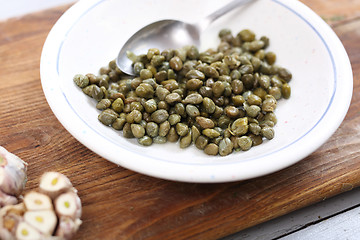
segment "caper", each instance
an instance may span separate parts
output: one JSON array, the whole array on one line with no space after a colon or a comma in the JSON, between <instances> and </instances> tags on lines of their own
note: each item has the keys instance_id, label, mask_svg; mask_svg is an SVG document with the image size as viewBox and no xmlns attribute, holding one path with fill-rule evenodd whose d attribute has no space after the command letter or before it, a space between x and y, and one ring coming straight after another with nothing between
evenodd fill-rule
<instances>
[{"instance_id":1,"label":"caper","mask_svg":"<svg viewBox=\"0 0 360 240\"><path fill-rule=\"evenodd\" d=\"M267 95L266 94L265 99L262 104L262 111L269 112L273 112L275 110L277 103L276 99L271 95Z\"/></svg>"},{"instance_id":2,"label":"caper","mask_svg":"<svg viewBox=\"0 0 360 240\"><path fill-rule=\"evenodd\" d=\"M180 138L180 148L187 148L189 145L190 147L190 145L192 141L191 133L189 130L188 133L185 135L181 137Z\"/></svg>"},{"instance_id":3,"label":"caper","mask_svg":"<svg viewBox=\"0 0 360 240\"><path fill-rule=\"evenodd\" d=\"M100 110L104 110L110 107L111 105L111 101L108 99L102 99L97 103L96 108Z\"/></svg>"},{"instance_id":4,"label":"caper","mask_svg":"<svg viewBox=\"0 0 360 240\"><path fill-rule=\"evenodd\" d=\"M165 100L165 98L169 93L170 95L170 91L162 86L157 86L156 91L156 96L161 100Z\"/></svg>"},{"instance_id":5,"label":"caper","mask_svg":"<svg viewBox=\"0 0 360 240\"><path fill-rule=\"evenodd\" d=\"M151 117L152 121L153 121L159 124L167 120L169 116L168 112L167 111L163 109L158 109L160 110L157 110L151 114Z\"/></svg>"},{"instance_id":6,"label":"caper","mask_svg":"<svg viewBox=\"0 0 360 240\"><path fill-rule=\"evenodd\" d=\"M183 66L183 62L182 61L178 56L174 56L169 62L171 68L176 71L180 71L181 70Z\"/></svg>"},{"instance_id":7,"label":"caper","mask_svg":"<svg viewBox=\"0 0 360 240\"><path fill-rule=\"evenodd\" d=\"M287 82L288 82L292 79L292 75L290 71L288 69L284 68L280 68L278 72L279 77L280 77L286 81Z\"/></svg>"},{"instance_id":8,"label":"caper","mask_svg":"<svg viewBox=\"0 0 360 240\"><path fill-rule=\"evenodd\" d=\"M233 145L232 141L228 138L225 138L221 140L219 144L219 153L221 156L225 156L230 154L233 150Z\"/></svg>"},{"instance_id":9,"label":"caper","mask_svg":"<svg viewBox=\"0 0 360 240\"><path fill-rule=\"evenodd\" d=\"M206 146L208 144L209 140L206 136L202 135L200 135L200 137L199 135L195 141L195 146L199 149L203 150Z\"/></svg>"},{"instance_id":10,"label":"caper","mask_svg":"<svg viewBox=\"0 0 360 240\"><path fill-rule=\"evenodd\" d=\"M144 80L145 79L151 78L153 77L153 73L148 69L141 69L140 72L140 78Z\"/></svg>"},{"instance_id":11,"label":"caper","mask_svg":"<svg viewBox=\"0 0 360 240\"><path fill-rule=\"evenodd\" d=\"M183 123L177 123L175 127L176 131L176 133L180 136L184 136L189 132L189 128L187 124Z\"/></svg>"},{"instance_id":12,"label":"caper","mask_svg":"<svg viewBox=\"0 0 360 240\"><path fill-rule=\"evenodd\" d=\"M120 118L116 118L114 122L113 122L111 126L116 130L122 130L126 122L126 121L125 117L118 117Z\"/></svg>"},{"instance_id":13,"label":"caper","mask_svg":"<svg viewBox=\"0 0 360 240\"><path fill-rule=\"evenodd\" d=\"M126 138L134 138L134 136L131 130L131 124L129 123L125 123L125 125L123 127L123 136Z\"/></svg>"},{"instance_id":14,"label":"caper","mask_svg":"<svg viewBox=\"0 0 360 240\"><path fill-rule=\"evenodd\" d=\"M186 84L186 88L189 90L194 90L198 89L203 85L203 81L202 81L198 79L191 79L187 81Z\"/></svg>"},{"instance_id":15,"label":"caper","mask_svg":"<svg viewBox=\"0 0 360 240\"><path fill-rule=\"evenodd\" d=\"M134 136L134 137L139 138L143 137L145 135L145 131L144 127L139 124L131 124L131 130Z\"/></svg>"},{"instance_id":16,"label":"caper","mask_svg":"<svg viewBox=\"0 0 360 240\"><path fill-rule=\"evenodd\" d=\"M265 55L265 60L266 60L268 64L273 65L275 63L276 59L276 54L273 52L267 52Z\"/></svg>"},{"instance_id":17,"label":"caper","mask_svg":"<svg viewBox=\"0 0 360 240\"><path fill-rule=\"evenodd\" d=\"M186 74L186 78L191 79L195 78L198 79L203 80L205 77L204 73L200 72L202 71L195 70L191 70Z\"/></svg>"},{"instance_id":18,"label":"caper","mask_svg":"<svg viewBox=\"0 0 360 240\"><path fill-rule=\"evenodd\" d=\"M139 123L142 119L142 114L141 112L137 110L134 110L130 112L126 117L126 121L129 123Z\"/></svg>"},{"instance_id":19,"label":"caper","mask_svg":"<svg viewBox=\"0 0 360 240\"><path fill-rule=\"evenodd\" d=\"M146 125L146 134L151 137L155 137L158 136L159 132L159 128L158 124L157 124L154 122L148 122Z\"/></svg>"},{"instance_id":20,"label":"caper","mask_svg":"<svg viewBox=\"0 0 360 240\"><path fill-rule=\"evenodd\" d=\"M144 136L140 138L138 138L138 143L144 146L148 146L152 145L153 141L154 140L150 137L145 135L146 136Z\"/></svg>"},{"instance_id":21,"label":"caper","mask_svg":"<svg viewBox=\"0 0 360 240\"><path fill-rule=\"evenodd\" d=\"M186 111L187 115L191 116L189 117L194 117L194 118L200 115L200 113L199 109L195 106L191 104L187 104L189 105L186 105Z\"/></svg>"},{"instance_id":22,"label":"caper","mask_svg":"<svg viewBox=\"0 0 360 240\"><path fill-rule=\"evenodd\" d=\"M225 86L222 81L216 81L213 86L212 89L212 90L214 97L219 97L223 95L221 94L223 94L225 90Z\"/></svg>"},{"instance_id":23,"label":"caper","mask_svg":"<svg viewBox=\"0 0 360 240\"><path fill-rule=\"evenodd\" d=\"M111 109L106 109L100 113L97 119L105 125L110 125L115 121L118 116L117 116L116 112Z\"/></svg>"},{"instance_id":24,"label":"caper","mask_svg":"<svg viewBox=\"0 0 360 240\"><path fill-rule=\"evenodd\" d=\"M274 138L274 129L272 127L266 126L262 128L261 131L261 135L270 140Z\"/></svg>"},{"instance_id":25,"label":"caper","mask_svg":"<svg viewBox=\"0 0 360 240\"><path fill-rule=\"evenodd\" d=\"M249 150L252 146L252 141L250 137L247 136L243 136L237 139L237 143L241 150L245 151Z\"/></svg>"},{"instance_id":26,"label":"caper","mask_svg":"<svg viewBox=\"0 0 360 240\"><path fill-rule=\"evenodd\" d=\"M281 89L281 93L283 98L284 97L286 99L290 98L291 93L291 89L289 84L285 83L285 85L284 83Z\"/></svg>"},{"instance_id":27,"label":"caper","mask_svg":"<svg viewBox=\"0 0 360 240\"><path fill-rule=\"evenodd\" d=\"M198 93L192 93L187 96L186 97L182 102L185 104L195 104L193 105L199 104L203 101L203 97Z\"/></svg>"},{"instance_id":28,"label":"caper","mask_svg":"<svg viewBox=\"0 0 360 240\"><path fill-rule=\"evenodd\" d=\"M179 137L179 136L176 131L175 127L171 127L169 131L169 132L166 137L167 137L167 141L170 142L174 142L178 141Z\"/></svg>"},{"instance_id":29,"label":"caper","mask_svg":"<svg viewBox=\"0 0 360 240\"><path fill-rule=\"evenodd\" d=\"M232 123L231 125L231 129L230 129L232 134L236 136L241 136L247 133L248 129L248 118L246 117L242 117L244 118L239 118Z\"/></svg>"},{"instance_id":30,"label":"caper","mask_svg":"<svg viewBox=\"0 0 360 240\"><path fill-rule=\"evenodd\" d=\"M261 126L260 128L259 124L254 123L250 123L249 126L249 131L254 134L257 135L259 135L261 131Z\"/></svg>"},{"instance_id":31,"label":"caper","mask_svg":"<svg viewBox=\"0 0 360 240\"><path fill-rule=\"evenodd\" d=\"M204 129L202 132L202 134L209 138L215 138L220 136L220 133L217 131L213 129L211 129L207 128L209 129Z\"/></svg>"},{"instance_id":32,"label":"caper","mask_svg":"<svg viewBox=\"0 0 360 240\"><path fill-rule=\"evenodd\" d=\"M73 80L77 86L80 86L78 87L83 88L89 85L89 78L87 76L80 74L76 74L73 79Z\"/></svg>"},{"instance_id":33,"label":"caper","mask_svg":"<svg viewBox=\"0 0 360 240\"><path fill-rule=\"evenodd\" d=\"M175 92L169 94L165 97L165 101L170 104L174 104L181 101L182 98L181 98L180 94L179 94Z\"/></svg>"},{"instance_id":34,"label":"caper","mask_svg":"<svg viewBox=\"0 0 360 240\"><path fill-rule=\"evenodd\" d=\"M169 122L167 121L165 121L159 125L159 136L165 137L168 133L170 129L170 127L171 127Z\"/></svg>"}]
</instances>

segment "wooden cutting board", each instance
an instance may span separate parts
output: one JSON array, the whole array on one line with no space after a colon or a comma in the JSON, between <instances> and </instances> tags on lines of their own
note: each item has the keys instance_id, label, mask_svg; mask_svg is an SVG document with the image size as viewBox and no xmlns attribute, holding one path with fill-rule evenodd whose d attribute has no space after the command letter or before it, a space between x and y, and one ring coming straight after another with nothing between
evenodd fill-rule
<instances>
[{"instance_id":1,"label":"wooden cutting board","mask_svg":"<svg viewBox=\"0 0 360 240\"><path fill-rule=\"evenodd\" d=\"M344 121L334 135L321 147L315 152L295 165L273 174L246 181L218 184L195 184L166 181L142 175L115 165L96 155L73 138L62 126L50 110L41 88L39 72L39 63L42 46L49 31L56 21L69 6L60 7L0 23L0 144L29 163L27 190L37 188L39 177L45 171L59 171L68 176L78 190L83 204L83 223L75 239L216 239L323 200L354 188L360 185L360 27L360 3L349 0L302 0L329 22L344 44L351 60L354 74L354 92L350 108Z\"/></svg>"}]
</instances>

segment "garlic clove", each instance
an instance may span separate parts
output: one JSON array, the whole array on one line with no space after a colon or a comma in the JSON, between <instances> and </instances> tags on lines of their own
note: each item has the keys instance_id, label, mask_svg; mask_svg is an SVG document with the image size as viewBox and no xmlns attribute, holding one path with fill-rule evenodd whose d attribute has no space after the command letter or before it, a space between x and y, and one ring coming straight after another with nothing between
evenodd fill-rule
<instances>
[{"instance_id":1,"label":"garlic clove","mask_svg":"<svg viewBox=\"0 0 360 240\"><path fill-rule=\"evenodd\" d=\"M40 186L39 184L40 191L48 195L53 199L57 197L60 194L67 191L71 188L72 188L72 185L69 179L64 175L60 173L56 172L47 172L42 175L40 182Z\"/></svg>"},{"instance_id":2,"label":"garlic clove","mask_svg":"<svg viewBox=\"0 0 360 240\"><path fill-rule=\"evenodd\" d=\"M52 210L43 210L39 211L29 211L25 212L24 217L25 222L26 222L40 232L47 236L51 236L55 229L57 222L57 218L55 214Z\"/></svg>"},{"instance_id":3,"label":"garlic clove","mask_svg":"<svg viewBox=\"0 0 360 240\"><path fill-rule=\"evenodd\" d=\"M51 200L50 197L44 194L33 191L28 193L27 193L24 198L24 202L27 209L27 210L31 211L38 210L49 210L53 209L53 205Z\"/></svg>"}]
</instances>

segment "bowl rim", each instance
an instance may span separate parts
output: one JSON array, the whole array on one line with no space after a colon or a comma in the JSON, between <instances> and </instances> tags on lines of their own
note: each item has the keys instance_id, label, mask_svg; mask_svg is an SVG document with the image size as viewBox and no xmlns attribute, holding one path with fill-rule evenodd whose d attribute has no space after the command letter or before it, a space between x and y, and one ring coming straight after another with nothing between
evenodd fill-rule
<instances>
[{"instance_id":1,"label":"bowl rim","mask_svg":"<svg viewBox=\"0 0 360 240\"><path fill-rule=\"evenodd\" d=\"M350 105L353 87L353 77L350 62L342 43L333 31L322 19L309 8L300 2L296 1L276 0L270 0L286 8L309 25L321 40L329 53L333 67L335 83L334 88L330 102L325 112L316 124L307 132L296 140L274 152L267 154L277 158L277 165L265 160L270 156L255 157L258 161L251 161L254 157L247 161L220 163L211 162L205 165L201 163L180 163L153 158L149 158L136 152L117 147L115 143L110 143L114 149L110 151L106 150L105 142L109 143L107 138L104 142L90 140L94 137L99 137L95 129L88 126L86 135L79 131L77 127L81 122L77 122L79 117L71 105L60 87L56 87L59 76L58 62L61 49L64 39L57 36L65 36L81 17L105 0L81 0L74 5L64 13L52 28L44 44L40 62L41 83L47 101L53 112L60 122L76 139L95 153L114 163L143 174L164 179L187 182L209 183L237 181L257 177L277 171L296 163L313 152L325 142L336 130L343 120ZM119 150L124 151L127 157L133 157L137 161L127 161L119 158L118 154L114 154ZM293 155L295 142L297 149L301 142L301 148L297 150L297 157L288 157ZM54 68L54 60L57 64ZM63 114L65 110L69 114ZM344 81L339 81L340 77ZM323 131L324 126L327 131Z\"/></svg>"}]
</instances>

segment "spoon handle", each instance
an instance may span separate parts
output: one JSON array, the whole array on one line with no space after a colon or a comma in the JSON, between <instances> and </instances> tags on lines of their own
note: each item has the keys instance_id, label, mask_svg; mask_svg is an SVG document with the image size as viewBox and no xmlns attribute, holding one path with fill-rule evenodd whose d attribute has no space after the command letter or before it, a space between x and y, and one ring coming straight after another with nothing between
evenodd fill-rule
<instances>
[{"instance_id":1,"label":"spoon handle","mask_svg":"<svg viewBox=\"0 0 360 240\"><path fill-rule=\"evenodd\" d=\"M217 10L211 14L206 17L197 24L200 30L201 31L205 30L211 23L226 13L234 9L239 6L255 0L234 0L232 1L221 8Z\"/></svg>"}]
</instances>

